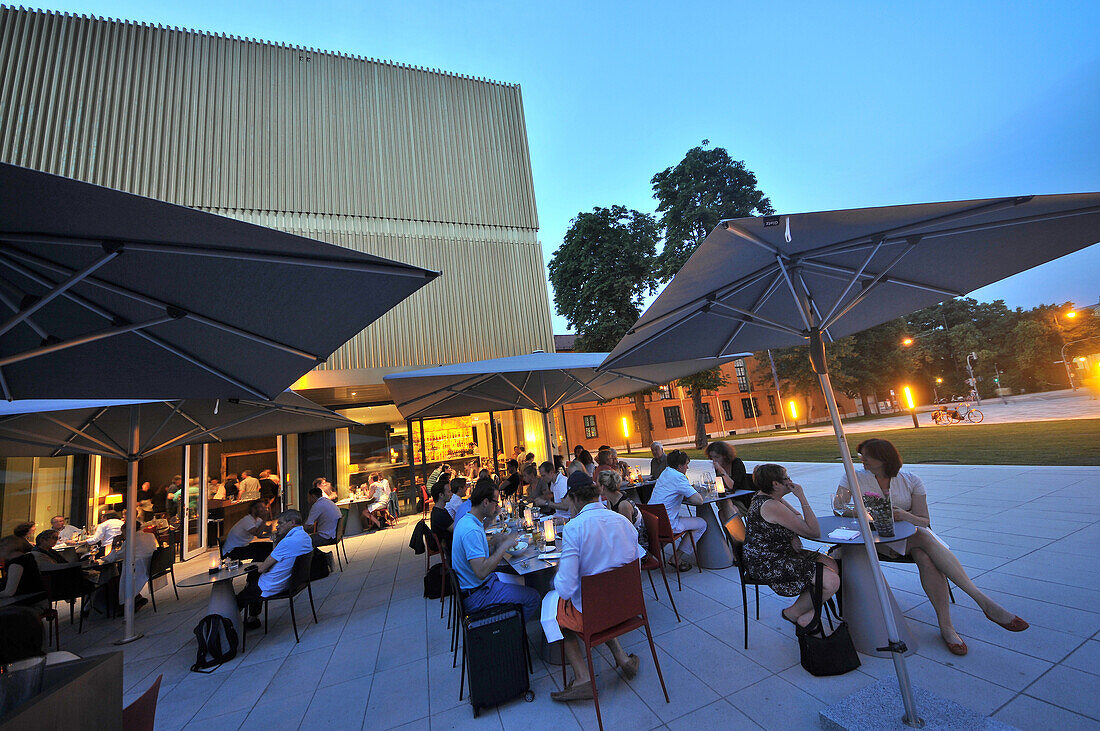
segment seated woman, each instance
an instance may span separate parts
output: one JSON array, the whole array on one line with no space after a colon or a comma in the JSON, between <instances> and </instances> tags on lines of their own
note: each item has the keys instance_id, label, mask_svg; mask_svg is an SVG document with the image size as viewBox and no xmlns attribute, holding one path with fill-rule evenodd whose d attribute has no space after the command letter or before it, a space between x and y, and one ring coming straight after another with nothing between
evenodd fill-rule
<instances>
[{"instance_id":1,"label":"seated woman","mask_svg":"<svg viewBox=\"0 0 1100 731\"><path fill-rule=\"evenodd\" d=\"M367 493L370 501L367 507L361 513L363 520L371 524L373 528L377 529L394 526L397 522L395 518L391 516L388 510L391 494L391 489L388 481L379 473L373 473L371 479Z\"/></svg>"},{"instance_id":2,"label":"seated woman","mask_svg":"<svg viewBox=\"0 0 1100 731\"><path fill-rule=\"evenodd\" d=\"M49 608L49 603L45 597L45 588L35 558L25 547L26 540L15 536L8 536L0 540L0 565L3 569L3 581L0 585L0 597L10 597L19 596L24 597L17 604L32 607L41 612Z\"/></svg>"},{"instance_id":3,"label":"seated woman","mask_svg":"<svg viewBox=\"0 0 1100 731\"><path fill-rule=\"evenodd\" d=\"M950 615L947 579L949 579L976 601L988 619L1010 631L1019 632L1030 627L1027 622L1000 606L976 587L952 552L931 533L926 490L920 478L911 472L901 470L902 462L899 452L890 441L870 438L856 447L864 466L856 475L861 491L879 492L890 497L895 520L909 522L918 527L916 533L906 541L878 547L879 552L887 556L909 555L917 565L922 586L936 613L942 637L950 652L956 655L966 655L969 648L954 629ZM845 474L834 497L834 511L848 515L847 505L853 497Z\"/></svg>"},{"instance_id":4,"label":"seated woman","mask_svg":"<svg viewBox=\"0 0 1100 731\"><path fill-rule=\"evenodd\" d=\"M70 563L62 554L54 549L60 537L57 530L47 529L38 534L35 539L35 546L32 550L32 554L40 568L48 569L66 565Z\"/></svg>"},{"instance_id":5,"label":"seated woman","mask_svg":"<svg viewBox=\"0 0 1100 731\"><path fill-rule=\"evenodd\" d=\"M750 503L746 526L746 537L744 545L745 572L750 578L769 585L778 595L797 598L793 604L781 611L783 618L800 626L807 626L814 616L811 595L818 561L824 565L822 592L823 601L834 595L841 584L836 563L831 557L801 548L799 536L815 539L820 536L819 524L806 498L802 487L791 480L782 465L764 464L754 468L752 479L757 491ZM796 510L782 499L790 492L799 500L802 512Z\"/></svg>"},{"instance_id":6,"label":"seated woman","mask_svg":"<svg viewBox=\"0 0 1100 731\"><path fill-rule=\"evenodd\" d=\"M600 495L610 509L626 517L635 527L638 531L638 542L641 547L648 550L648 536L640 509L625 495L621 491L622 479L619 474L612 471L604 471L599 474L597 482Z\"/></svg>"},{"instance_id":7,"label":"seated woman","mask_svg":"<svg viewBox=\"0 0 1100 731\"><path fill-rule=\"evenodd\" d=\"M748 475L743 461L737 457L735 449L728 442L719 441L708 444L704 453L711 460L715 473L716 479L720 480L726 491L730 493L740 490L753 489L752 480ZM734 514L735 510L743 514L747 512L751 496L734 500L724 500L717 503L720 520L724 525Z\"/></svg>"}]
</instances>

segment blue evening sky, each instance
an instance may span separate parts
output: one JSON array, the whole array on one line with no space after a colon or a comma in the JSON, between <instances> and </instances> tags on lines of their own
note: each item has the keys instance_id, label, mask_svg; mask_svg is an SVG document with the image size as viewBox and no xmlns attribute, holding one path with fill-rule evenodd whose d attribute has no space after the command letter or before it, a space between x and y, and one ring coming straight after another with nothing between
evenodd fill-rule
<instances>
[{"instance_id":1,"label":"blue evening sky","mask_svg":"<svg viewBox=\"0 0 1100 731\"><path fill-rule=\"evenodd\" d=\"M653 212L651 178L705 138L746 162L779 213L1024 194L1100 191L1100 2L947 2L897 3L577 2L370 2L351 0L308 2L93 0L56 0L55 9L207 30L380 58L521 84L544 252L548 259L577 213L613 203ZM979 299L1003 298L1011 307L1072 301L1080 305L1100 301L1100 245L976 291ZM564 319L555 316L555 332L565 332Z\"/></svg>"}]
</instances>

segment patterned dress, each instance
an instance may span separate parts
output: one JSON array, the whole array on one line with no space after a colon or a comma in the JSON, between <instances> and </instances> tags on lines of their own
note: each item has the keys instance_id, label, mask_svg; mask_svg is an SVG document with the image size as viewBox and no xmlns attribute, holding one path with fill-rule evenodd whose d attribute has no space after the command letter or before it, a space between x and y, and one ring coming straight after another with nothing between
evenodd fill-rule
<instances>
[{"instance_id":1,"label":"patterned dress","mask_svg":"<svg viewBox=\"0 0 1100 731\"><path fill-rule=\"evenodd\" d=\"M796 596L811 588L815 575L816 553L803 549L796 549L792 542L798 535L784 526L767 522L759 512L764 503L774 498L761 494L755 494L750 503L746 528L746 537L744 545L745 573L752 580L766 583L780 596Z\"/></svg>"}]
</instances>

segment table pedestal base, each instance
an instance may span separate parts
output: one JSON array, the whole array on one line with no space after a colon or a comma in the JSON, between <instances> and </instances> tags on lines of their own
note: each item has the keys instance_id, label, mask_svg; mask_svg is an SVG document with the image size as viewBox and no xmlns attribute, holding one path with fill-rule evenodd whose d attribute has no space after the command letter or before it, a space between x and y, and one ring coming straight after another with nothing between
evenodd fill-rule
<instances>
[{"instance_id":1,"label":"table pedestal base","mask_svg":"<svg viewBox=\"0 0 1100 731\"><path fill-rule=\"evenodd\" d=\"M870 560L863 545L841 545L840 552L843 575L842 587L843 595L843 617L846 621L856 650L863 654L889 658L892 653L879 651L875 648L886 646L888 640L885 622L876 592ZM917 648L917 644L891 591L887 591L891 608L901 639L907 646L906 656L913 654Z\"/></svg>"},{"instance_id":2,"label":"table pedestal base","mask_svg":"<svg viewBox=\"0 0 1100 731\"><path fill-rule=\"evenodd\" d=\"M218 581L212 585L207 614L214 614L222 616L230 620L237 634L238 640L242 637L243 629L241 619L241 612L238 608L232 581Z\"/></svg>"},{"instance_id":3,"label":"table pedestal base","mask_svg":"<svg viewBox=\"0 0 1100 731\"><path fill-rule=\"evenodd\" d=\"M706 569L724 569L733 566L733 555L725 536L724 528L717 517L716 504L704 504L697 507L697 516L703 518L707 527L702 537L698 540L696 548L698 565ZM690 539L686 535L683 540L688 540L690 548Z\"/></svg>"}]
</instances>

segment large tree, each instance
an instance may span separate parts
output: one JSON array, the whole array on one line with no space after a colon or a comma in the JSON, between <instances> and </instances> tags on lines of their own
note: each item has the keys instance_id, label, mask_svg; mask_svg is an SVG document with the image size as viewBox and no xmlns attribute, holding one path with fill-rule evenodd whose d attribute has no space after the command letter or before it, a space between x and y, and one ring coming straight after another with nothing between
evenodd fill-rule
<instances>
[{"instance_id":1,"label":"large tree","mask_svg":"<svg viewBox=\"0 0 1100 731\"><path fill-rule=\"evenodd\" d=\"M705 139L701 146L690 149L681 162L656 174L651 180L665 240L655 271L657 278L663 282L671 279L710 231L723 219L772 214L774 210L769 200L757 187L757 177L740 161L733 160L725 149L718 147L708 149L709 141Z\"/></svg>"},{"instance_id":2,"label":"large tree","mask_svg":"<svg viewBox=\"0 0 1100 731\"><path fill-rule=\"evenodd\" d=\"M655 290L657 283L653 274L656 247L660 237L658 225L653 216L617 205L610 208L596 207L590 212L582 212L573 219L560 247L552 255L549 265L549 279L554 291L555 308L577 332L575 347L578 351L595 352L610 351L639 317L644 298ZM652 440L651 423L644 405L644 391L634 395L637 426L644 446Z\"/></svg>"},{"instance_id":3,"label":"large tree","mask_svg":"<svg viewBox=\"0 0 1100 731\"><path fill-rule=\"evenodd\" d=\"M685 389L692 401L695 424L695 445L697 449L702 449L707 445L708 436L705 425L705 415L702 408L702 397L705 391L715 391L727 384L727 380L720 368L715 367L678 380L677 384Z\"/></svg>"},{"instance_id":4,"label":"large tree","mask_svg":"<svg viewBox=\"0 0 1100 731\"><path fill-rule=\"evenodd\" d=\"M794 394L802 397L802 406L796 420L808 423L823 416L812 412L812 394L820 391L820 383L810 364L808 346L803 345L771 350L778 379L785 382L785 398L791 401ZM851 362L854 352L854 338L846 337L826 345L826 358L832 383L835 389L851 394L857 387L856 380L844 369L844 364ZM766 376L763 369L767 368L770 377L770 365L767 352L757 352L755 357L760 378Z\"/></svg>"}]
</instances>

